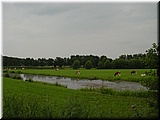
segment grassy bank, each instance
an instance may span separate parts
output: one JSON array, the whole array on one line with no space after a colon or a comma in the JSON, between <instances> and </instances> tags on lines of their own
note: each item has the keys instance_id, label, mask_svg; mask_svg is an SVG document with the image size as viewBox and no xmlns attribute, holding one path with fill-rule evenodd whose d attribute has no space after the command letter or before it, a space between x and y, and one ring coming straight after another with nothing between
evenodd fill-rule
<instances>
[{"instance_id":1,"label":"grassy bank","mask_svg":"<svg viewBox=\"0 0 160 120\"><path fill-rule=\"evenodd\" d=\"M45 84L34 82L27 82L20 80L8 78L3 77L3 118L78 118L119 118L150 117L157 117L157 112L153 112L152 108L149 105L146 100L149 98L142 97L128 96L124 96L116 94L115 95L98 93L93 91L87 92L76 90L67 89L63 87L53 86L54 85Z\"/></svg>"},{"instance_id":2,"label":"grassy bank","mask_svg":"<svg viewBox=\"0 0 160 120\"><path fill-rule=\"evenodd\" d=\"M61 69L57 71L49 69L41 69L43 70L35 69L19 70L14 70L14 72L24 73L33 74L47 75L54 76L60 76L73 78L86 79L97 79L113 81L118 80L122 80L138 82L144 80L149 79L153 79L153 77L147 76L143 76L143 77L140 75L150 71L149 69L137 69L137 74L132 74L130 73L132 69L106 69L102 70L98 69L92 69L88 70L84 69L80 69L81 74L79 75L75 74L76 72L76 70L71 69L67 68L69 69ZM121 71L121 76L114 76L114 73L118 71Z\"/></svg>"}]
</instances>

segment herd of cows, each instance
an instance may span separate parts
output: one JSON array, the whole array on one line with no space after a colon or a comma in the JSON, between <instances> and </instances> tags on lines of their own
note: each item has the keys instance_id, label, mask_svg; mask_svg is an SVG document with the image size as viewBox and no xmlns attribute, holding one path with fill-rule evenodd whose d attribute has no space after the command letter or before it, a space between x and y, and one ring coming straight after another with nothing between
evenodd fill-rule
<instances>
[{"instance_id":1,"label":"herd of cows","mask_svg":"<svg viewBox=\"0 0 160 120\"><path fill-rule=\"evenodd\" d=\"M119 71L117 72L116 73L115 71L114 76L121 76L121 72ZM133 70L129 73L133 74L137 74L137 71L135 70ZM80 75L80 70L77 70L75 74ZM141 74L141 76L146 76L145 72L144 74ZM58 71L60 69L57 68L54 70ZM22 70L26 70L26 68L21 68ZM11 70L11 68L7 68L7 70ZM14 69L16 69L15 67Z\"/></svg>"},{"instance_id":2,"label":"herd of cows","mask_svg":"<svg viewBox=\"0 0 160 120\"><path fill-rule=\"evenodd\" d=\"M116 73L115 71L114 76L121 76L121 72L119 71L117 72ZM137 72L138 71L135 70L131 71L131 74L137 74ZM80 70L77 70L75 74L81 75L80 74ZM145 72L144 74L141 74L141 76L146 76Z\"/></svg>"},{"instance_id":3,"label":"herd of cows","mask_svg":"<svg viewBox=\"0 0 160 120\"><path fill-rule=\"evenodd\" d=\"M115 72L114 75L114 76L118 76L116 75L120 76L121 74L120 70L119 72ZM137 74L137 72L138 71L135 70L131 71L131 74Z\"/></svg>"},{"instance_id":4,"label":"herd of cows","mask_svg":"<svg viewBox=\"0 0 160 120\"><path fill-rule=\"evenodd\" d=\"M120 76L121 74L120 70L119 72L115 72L114 75L115 76ZM137 74L137 72L138 71L135 70L131 71L131 74ZM146 74L144 73L142 74L140 75L142 76L146 76Z\"/></svg>"}]
</instances>

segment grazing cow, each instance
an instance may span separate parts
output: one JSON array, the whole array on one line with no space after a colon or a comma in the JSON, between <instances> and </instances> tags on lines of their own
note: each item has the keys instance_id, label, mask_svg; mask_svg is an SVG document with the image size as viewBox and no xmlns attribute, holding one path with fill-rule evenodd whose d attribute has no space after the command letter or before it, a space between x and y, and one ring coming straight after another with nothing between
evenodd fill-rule
<instances>
[{"instance_id":1,"label":"grazing cow","mask_svg":"<svg viewBox=\"0 0 160 120\"><path fill-rule=\"evenodd\" d=\"M54 70L58 71L60 69L57 68Z\"/></svg>"},{"instance_id":2,"label":"grazing cow","mask_svg":"<svg viewBox=\"0 0 160 120\"><path fill-rule=\"evenodd\" d=\"M26 68L22 68L22 70L26 70Z\"/></svg>"},{"instance_id":3,"label":"grazing cow","mask_svg":"<svg viewBox=\"0 0 160 120\"><path fill-rule=\"evenodd\" d=\"M77 69L76 74L80 75L80 70L78 70Z\"/></svg>"},{"instance_id":4,"label":"grazing cow","mask_svg":"<svg viewBox=\"0 0 160 120\"><path fill-rule=\"evenodd\" d=\"M146 74L141 74L141 76L146 76Z\"/></svg>"},{"instance_id":5,"label":"grazing cow","mask_svg":"<svg viewBox=\"0 0 160 120\"><path fill-rule=\"evenodd\" d=\"M131 74L137 74L137 72L138 71L135 70L131 71Z\"/></svg>"},{"instance_id":6,"label":"grazing cow","mask_svg":"<svg viewBox=\"0 0 160 120\"><path fill-rule=\"evenodd\" d=\"M118 76L116 75L120 76L121 74L120 70L119 72L115 72L114 76Z\"/></svg>"}]
</instances>

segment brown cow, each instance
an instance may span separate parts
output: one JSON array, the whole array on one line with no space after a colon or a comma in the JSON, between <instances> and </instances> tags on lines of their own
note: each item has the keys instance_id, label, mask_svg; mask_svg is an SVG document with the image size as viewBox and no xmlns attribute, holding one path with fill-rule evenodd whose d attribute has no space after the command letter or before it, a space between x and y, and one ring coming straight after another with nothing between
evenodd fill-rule
<instances>
[{"instance_id":1,"label":"brown cow","mask_svg":"<svg viewBox=\"0 0 160 120\"><path fill-rule=\"evenodd\" d=\"M119 72L115 72L114 76L115 76L119 75L120 77L121 73L119 70Z\"/></svg>"},{"instance_id":2,"label":"brown cow","mask_svg":"<svg viewBox=\"0 0 160 120\"><path fill-rule=\"evenodd\" d=\"M137 74L137 72L138 71L135 70L131 71L131 74Z\"/></svg>"}]
</instances>

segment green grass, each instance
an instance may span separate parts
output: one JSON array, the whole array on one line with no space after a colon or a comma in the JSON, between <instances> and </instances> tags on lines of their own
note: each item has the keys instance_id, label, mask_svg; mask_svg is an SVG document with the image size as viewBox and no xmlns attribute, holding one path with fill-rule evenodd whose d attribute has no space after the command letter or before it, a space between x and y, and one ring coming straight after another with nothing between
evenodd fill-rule
<instances>
[{"instance_id":1,"label":"green grass","mask_svg":"<svg viewBox=\"0 0 160 120\"><path fill-rule=\"evenodd\" d=\"M149 76L145 76L143 77L139 76L145 72L145 71L149 72L149 69L137 69L137 72L139 73L131 75L130 73L132 69L106 69L102 70L98 69L89 69L91 70L84 69L80 69L81 73L80 75L75 74L77 70L71 69L67 68L69 69L61 69L57 71L49 69L40 69L42 70L36 69L19 70L14 70L14 72L18 72L32 74L51 75L49 76L60 76L73 78L86 79L96 79L107 80L111 81L120 80L131 81L138 82L145 79L151 79L151 77ZM114 76L114 73L118 71L121 71L121 76ZM11 72L13 72L12 70Z\"/></svg>"},{"instance_id":2,"label":"green grass","mask_svg":"<svg viewBox=\"0 0 160 120\"><path fill-rule=\"evenodd\" d=\"M104 94L92 91L90 92L86 92L78 90L67 89L67 88L45 84L40 83L36 82L27 82L10 78L3 77L3 118L126 118L143 117L141 118L157 117L158 112L153 112L152 109L146 101L148 98L143 97L127 96ZM136 109L130 108L135 104Z\"/></svg>"},{"instance_id":3,"label":"green grass","mask_svg":"<svg viewBox=\"0 0 160 120\"><path fill-rule=\"evenodd\" d=\"M107 94L121 96L128 96L141 97L145 97L143 98L147 97L151 96L149 95L152 94L154 93L154 91L146 91L142 90L136 91L124 90L126 91L122 90L119 90L119 91L111 89L112 88L102 88L104 87L98 88L92 88L94 87L89 88L85 87L87 88L83 88L79 89L82 91L86 91L89 92L87 91L91 92L93 91L94 92L98 92L103 94Z\"/></svg>"}]
</instances>

